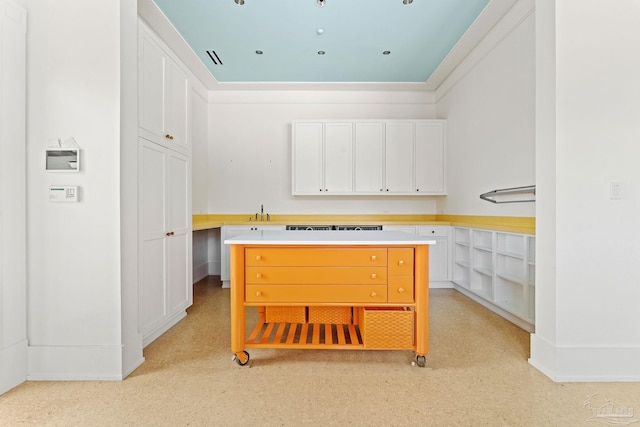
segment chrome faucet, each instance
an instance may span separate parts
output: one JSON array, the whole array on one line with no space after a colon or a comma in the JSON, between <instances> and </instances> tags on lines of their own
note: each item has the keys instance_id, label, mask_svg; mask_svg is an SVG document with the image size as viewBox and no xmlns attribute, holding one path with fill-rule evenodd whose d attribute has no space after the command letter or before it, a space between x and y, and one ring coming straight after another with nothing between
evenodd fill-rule
<instances>
[{"instance_id":1,"label":"chrome faucet","mask_svg":"<svg viewBox=\"0 0 640 427\"><path fill-rule=\"evenodd\" d=\"M261 203L260 216L260 220L261 222L264 221L264 208L262 204Z\"/></svg>"}]
</instances>

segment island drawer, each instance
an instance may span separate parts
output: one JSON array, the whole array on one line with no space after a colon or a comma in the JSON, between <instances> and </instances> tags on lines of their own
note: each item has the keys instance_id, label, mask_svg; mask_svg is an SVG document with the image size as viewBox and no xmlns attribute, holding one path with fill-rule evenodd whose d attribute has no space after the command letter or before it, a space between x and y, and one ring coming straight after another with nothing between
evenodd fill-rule
<instances>
[{"instance_id":1,"label":"island drawer","mask_svg":"<svg viewBox=\"0 0 640 427\"><path fill-rule=\"evenodd\" d=\"M388 302L393 303L414 303L414 291L413 276L390 276L388 279Z\"/></svg>"},{"instance_id":2,"label":"island drawer","mask_svg":"<svg viewBox=\"0 0 640 427\"><path fill-rule=\"evenodd\" d=\"M388 270L390 276L404 276L408 275L413 276L414 268L414 252L413 248L390 248L388 251Z\"/></svg>"},{"instance_id":3,"label":"island drawer","mask_svg":"<svg viewBox=\"0 0 640 427\"><path fill-rule=\"evenodd\" d=\"M303 286L295 285L246 285L245 301L248 303L325 303L364 304L387 303L387 285L354 285L350 286L336 285L307 285Z\"/></svg>"},{"instance_id":4,"label":"island drawer","mask_svg":"<svg viewBox=\"0 0 640 427\"><path fill-rule=\"evenodd\" d=\"M328 284L349 285L354 284L358 285L375 284L385 285L387 282L387 267L330 267L246 267L245 274L245 282L248 284L284 284L307 285L324 285Z\"/></svg>"},{"instance_id":5,"label":"island drawer","mask_svg":"<svg viewBox=\"0 0 640 427\"><path fill-rule=\"evenodd\" d=\"M335 248L301 247L254 247L245 249L245 266L314 266L375 267L385 267L387 263L387 248Z\"/></svg>"}]
</instances>

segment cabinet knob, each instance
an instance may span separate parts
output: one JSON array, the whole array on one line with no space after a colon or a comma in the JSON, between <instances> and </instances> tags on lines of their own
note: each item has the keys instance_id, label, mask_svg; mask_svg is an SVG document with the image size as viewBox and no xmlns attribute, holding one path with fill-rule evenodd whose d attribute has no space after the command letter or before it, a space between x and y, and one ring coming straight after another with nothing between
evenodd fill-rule
<instances>
[{"instance_id":1,"label":"cabinet knob","mask_svg":"<svg viewBox=\"0 0 640 427\"><path fill-rule=\"evenodd\" d=\"M397 292L401 294L405 292L405 289L401 287L397 289Z\"/></svg>"},{"instance_id":2,"label":"cabinet knob","mask_svg":"<svg viewBox=\"0 0 640 427\"><path fill-rule=\"evenodd\" d=\"M403 260L399 260L398 263L399 266L403 266L404 265L404 261Z\"/></svg>"},{"instance_id":3,"label":"cabinet knob","mask_svg":"<svg viewBox=\"0 0 640 427\"><path fill-rule=\"evenodd\" d=\"M421 191L418 189L420 188L416 189L417 192Z\"/></svg>"},{"instance_id":4,"label":"cabinet knob","mask_svg":"<svg viewBox=\"0 0 640 427\"><path fill-rule=\"evenodd\" d=\"M372 273L370 277L372 278L370 279L375 279L377 278L377 274L376 273Z\"/></svg>"},{"instance_id":5,"label":"cabinet knob","mask_svg":"<svg viewBox=\"0 0 640 427\"><path fill-rule=\"evenodd\" d=\"M173 236L175 234L172 230L171 232L167 232L166 235L167 236Z\"/></svg>"},{"instance_id":6,"label":"cabinet knob","mask_svg":"<svg viewBox=\"0 0 640 427\"><path fill-rule=\"evenodd\" d=\"M170 140L173 140L174 138L172 135L168 134L166 134L165 137L166 138Z\"/></svg>"},{"instance_id":7,"label":"cabinet knob","mask_svg":"<svg viewBox=\"0 0 640 427\"><path fill-rule=\"evenodd\" d=\"M375 261L377 260L377 256L375 255L373 255L370 257L371 261Z\"/></svg>"},{"instance_id":8,"label":"cabinet knob","mask_svg":"<svg viewBox=\"0 0 640 427\"><path fill-rule=\"evenodd\" d=\"M256 276L257 280L258 279L262 278L262 274L261 273L257 273Z\"/></svg>"},{"instance_id":9,"label":"cabinet knob","mask_svg":"<svg viewBox=\"0 0 640 427\"><path fill-rule=\"evenodd\" d=\"M371 292L370 296L372 297L376 297L377 295L378 294L374 291L375 292Z\"/></svg>"},{"instance_id":10,"label":"cabinet knob","mask_svg":"<svg viewBox=\"0 0 640 427\"><path fill-rule=\"evenodd\" d=\"M262 292L261 291L257 291L256 294L257 298L258 297L262 296Z\"/></svg>"},{"instance_id":11,"label":"cabinet knob","mask_svg":"<svg viewBox=\"0 0 640 427\"><path fill-rule=\"evenodd\" d=\"M324 190L320 189L318 190L321 192Z\"/></svg>"},{"instance_id":12,"label":"cabinet knob","mask_svg":"<svg viewBox=\"0 0 640 427\"><path fill-rule=\"evenodd\" d=\"M390 189L386 189L387 193L389 190Z\"/></svg>"},{"instance_id":13,"label":"cabinet knob","mask_svg":"<svg viewBox=\"0 0 640 427\"><path fill-rule=\"evenodd\" d=\"M254 258L258 261L260 261L262 259L261 255L258 255Z\"/></svg>"}]
</instances>

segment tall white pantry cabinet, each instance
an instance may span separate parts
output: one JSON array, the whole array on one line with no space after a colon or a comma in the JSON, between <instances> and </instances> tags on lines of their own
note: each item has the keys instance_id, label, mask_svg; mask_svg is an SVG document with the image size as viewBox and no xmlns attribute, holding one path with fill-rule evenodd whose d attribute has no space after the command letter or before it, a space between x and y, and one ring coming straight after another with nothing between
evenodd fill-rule
<instances>
[{"instance_id":1,"label":"tall white pantry cabinet","mask_svg":"<svg viewBox=\"0 0 640 427\"><path fill-rule=\"evenodd\" d=\"M146 346L186 316L186 308L192 304L192 257L191 202L190 93L190 83L185 72L149 31L139 22L139 127L138 150L139 234L139 331Z\"/></svg>"}]
</instances>

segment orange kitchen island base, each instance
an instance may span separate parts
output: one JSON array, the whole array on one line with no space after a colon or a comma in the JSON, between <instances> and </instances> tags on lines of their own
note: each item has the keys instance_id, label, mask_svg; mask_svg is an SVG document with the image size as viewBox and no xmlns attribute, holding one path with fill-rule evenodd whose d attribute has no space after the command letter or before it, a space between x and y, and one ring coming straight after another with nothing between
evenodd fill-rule
<instances>
[{"instance_id":1,"label":"orange kitchen island base","mask_svg":"<svg viewBox=\"0 0 640 427\"><path fill-rule=\"evenodd\" d=\"M316 234L302 240L301 232L293 232L298 240L291 241L291 232L264 232L257 241L255 235L235 237L224 242L231 245L231 347L236 363L246 366L251 358L245 348L290 348L303 349L414 350L416 365L425 367L428 348L428 245L434 242L399 233L383 232L365 232L378 234L377 240L368 234L365 244L355 236L329 236L318 242ZM323 323L294 320L267 321L265 307L301 307L306 312L340 312L340 319L333 323L333 317L326 317ZM246 329L246 306L257 306L260 319L247 336Z\"/></svg>"}]
</instances>

